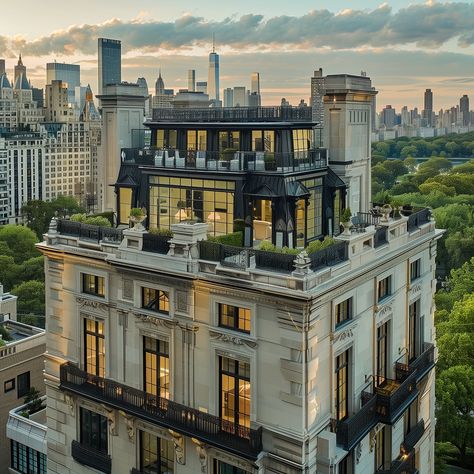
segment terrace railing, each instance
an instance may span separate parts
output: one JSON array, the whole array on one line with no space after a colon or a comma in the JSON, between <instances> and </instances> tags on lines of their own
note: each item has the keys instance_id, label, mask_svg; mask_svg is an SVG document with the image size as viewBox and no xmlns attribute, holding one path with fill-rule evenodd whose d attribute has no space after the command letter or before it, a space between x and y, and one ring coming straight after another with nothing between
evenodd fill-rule
<instances>
[{"instance_id":1,"label":"terrace railing","mask_svg":"<svg viewBox=\"0 0 474 474\"><path fill-rule=\"evenodd\" d=\"M156 253L163 254L167 254L170 248L170 244L169 242L171 238L170 236L154 234L152 233L143 233L143 251Z\"/></svg>"},{"instance_id":2,"label":"terrace railing","mask_svg":"<svg viewBox=\"0 0 474 474\"><path fill-rule=\"evenodd\" d=\"M424 224L429 223L431 216L431 212L429 208L425 208L416 211L411 214L408 218L407 227L408 231L412 231Z\"/></svg>"},{"instance_id":3,"label":"terrace railing","mask_svg":"<svg viewBox=\"0 0 474 474\"><path fill-rule=\"evenodd\" d=\"M82 240L92 241L97 243L101 241L115 243L120 243L123 238L122 230L116 228L91 225L65 219L58 219L57 226L58 232L63 235L67 235L80 238Z\"/></svg>"}]
</instances>

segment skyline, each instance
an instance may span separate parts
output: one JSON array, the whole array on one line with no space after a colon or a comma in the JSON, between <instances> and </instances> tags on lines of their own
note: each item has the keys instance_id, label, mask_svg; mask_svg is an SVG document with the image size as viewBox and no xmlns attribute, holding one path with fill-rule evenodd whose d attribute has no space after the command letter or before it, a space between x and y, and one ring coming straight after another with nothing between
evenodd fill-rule
<instances>
[{"instance_id":1,"label":"skyline","mask_svg":"<svg viewBox=\"0 0 474 474\"><path fill-rule=\"evenodd\" d=\"M73 19L64 12L54 16L50 24L55 29L52 33L44 23L28 29L29 35L13 34L14 21L9 21L12 8L7 6L0 22L4 36L0 36L0 57L5 57L9 76L20 51L33 85L43 87L46 79L45 63L54 61L80 64L83 85L89 83L97 93L97 36L122 40L123 53L123 80L134 81L140 76L145 77L151 89L160 68L167 88L185 88L187 84L187 69L196 69L196 80L205 80L207 76L207 57L211 47L212 32L216 34L216 48L221 60L221 89L241 85L250 87L250 72L259 71L261 76L263 104L277 104L283 96L295 105L302 98L308 101L313 70L322 67L325 74L344 73L358 74L365 70L378 90L378 110L388 103L398 109L404 105L421 107L424 89L431 88L434 93L434 111L455 105L463 94L471 95L474 79L474 36L470 30L474 14L474 5L466 2L421 2L393 1L379 6L373 1L353 2L358 9L341 10L343 1L333 1L331 12L322 8L324 2L303 0L291 10L280 1L272 2L272 9L264 5L253 6L255 13L251 14L251 1L240 2L239 13L224 5L211 10L209 2L204 2L198 17L196 11L183 10L184 1L178 1L162 11L162 1L141 0L134 8L122 0L114 3L113 11L103 5L94 9L86 8L92 0L86 0L80 12L75 12ZM27 0L26 4L33 14L37 6ZM282 77L281 70L289 73Z\"/></svg>"}]
</instances>

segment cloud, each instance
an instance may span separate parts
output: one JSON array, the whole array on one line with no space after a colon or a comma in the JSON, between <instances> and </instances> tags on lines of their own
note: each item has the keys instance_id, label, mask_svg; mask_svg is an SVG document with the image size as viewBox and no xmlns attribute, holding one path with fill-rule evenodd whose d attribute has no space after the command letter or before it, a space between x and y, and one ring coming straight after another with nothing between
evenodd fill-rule
<instances>
[{"instance_id":1,"label":"cloud","mask_svg":"<svg viewBox=\"0 0 474 474\"><path fill-rule=\"evenodd\" d=\"M438 3L430 2L424 4L411 5L394 12L387 3L373 10L361 10L347 9L335 14L327 9L313 10L299 17L284 15L266 18L258 14L245 15L238 18L230 17L217 21L187 14L173 21L166 22L148 19L144 13L129 22L114 18L104 23L76 25L33 40L18 36L12 37L0 36L0 55L10 55L20 51L25 55L42 56L52 54L70 56L80 54L95 54L97 49L97 37L117 38L122 40L124 51L141 50L150 52L168 50L188 50L209 45L213 32L220 47L225 46L238 50L257 50L263 46L277 49L291 46L301 48L328 48L336 50L370 47L381 48L409 45L415 45L421 48L434 49L454 39L461 48L474 44L474 4L465 2Z\"/></svg>"}]
</instances>

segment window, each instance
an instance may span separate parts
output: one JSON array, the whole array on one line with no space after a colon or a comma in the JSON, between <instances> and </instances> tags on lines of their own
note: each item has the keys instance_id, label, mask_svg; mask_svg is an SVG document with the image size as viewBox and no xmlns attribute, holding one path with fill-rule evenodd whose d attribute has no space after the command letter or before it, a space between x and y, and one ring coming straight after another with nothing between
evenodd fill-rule
<instances>
[{"instance_id":1,"label":"window","mask_svg":"<svg viewBox=\"0 0 474 474\"><path fill-rule=\"evenodd\" d=\"M22 474L46 474L46 455L22 444L12 440L11 443L11 468Z\"/></svg>"},{"instance_id":2,"label":"window","mask_svg":"<svg viewBox=\"0 0 474 474\"><path fill-rule=\"evenodd\" d=\"M335 323L336 327L342 323L351 319L352 319L352 314L353 298L351 297L340 303L336 305L335 313Z\"/></svg>"},{"instance_id":3,"label":"window","mask_svg":"<svg viewBox=\"0 0 474 474\"><path fill-rule=\"evenodd\" d=\"M419 299L409 305L409 317L408 340L408 353L410 362L417 358L421 352L422 344L424 338L423 329L423 317L420 316L420 301Z\"/></svg>"},{"instance_id":4,"label":"window","mask_svg":"<svg viewBox=\"0 0 474 474\"><path fill-rule=\"evenodd\" d=\"M345 419L348 415L348 369L349 349L336 357L336 363L335 372L336 378L335 397L336 419L339 421Z\"/></svg>"},{"instance_id":5,"label":"window","mask_svg":"<svg viewBox=\"0 0 474 474\"><path fill-rule=\"evenodd\" d=\"M140 469L142 474L174 474L174 446L172 441L162 439L143 431L140 431Z\"/></svg>"},{"instance_id":6,"label":"window","mask_svg":"<svg viewBox=\"0 0 474 474\"><path fill-rule=\"evenodd\" d=\"M81 407L80 412L80 443L83 445L100 452L107 453L107 431L108 427L107 418L99 414Z\"/></svg>"},{"instance_id":7,"label":"window","mask_svg":"<svg viewBox=\"0 0 474 474\"><path fill-rule=\"evenodd\" d=\"M275 132L271 130L264 130L266 131L258 130L252 130L252 151L274 152L275 138Z\"/></svg>"},{"instance_id":8,"label":"window","mask_svg":"<svg viewBox=\"0 0 474 474\"><path fill-rule=\"evenodd\" d=\"M388 359L388 329L389 321L377 327L377 332L377 386L384 382L387 377Z\"/></svg>"},{"instance_id":9,"label":"window","mask_svg":"<svg viewBox=\"0 0 474 474\"><path fill-rule=\"evenodd\" d=\"M214 468L213 473L216 474L249 474L248 471L244 471L243 469L236 467L219 460L215 459L214 462Z\"/></svg>"},{"instance_id":10,"label":"window","mask_svg":"<svg viewBox=\"0 0 474 474\"><path fill-rule=\"evenodd\" d=\"M416 425L418 421L418 404L416 399L407 409L404 413L404 436L407 436L410 432Z\"/></svg>"},{"instance_id":11,"label":"window","mask_svg":"<svg viewBox=\"0 0 474 474\"><path fill-rule=\"evenodd\" d=\"M338 470L338 474L352 474L353 470L353 458L352 453L350 453L339 463Z\"/></svg>"},{"instance_id":12,"label":"window","mask_svg":"<svg viewBox=\"0 0 474 474\"><path fill-rule=\"evenodd\" d=\"M382 300L391 294L391 276L388 276L378 282L378 301Z\"/></svg>"},{"instance_id":13,"label":"window","mask_svg":"<svg viewBox=\"0 0 474 474\"><path fill-rule=\"evenodd\" d=\"M142 287L142 308L162 313L169 314L169 293L164 291L150 288Z\"/></svg>"},{"instance_id":14,"label":"window","mask_svg":"<svg viewBox=\"0 0 474 474\"><path fill-rule=\"evenodd\" d=\"M85 352L85 364L87 373L101 377L105 377L105 346L104 323L103 321L99 321L88 319L84 319L85 334L85 342L84 346Z\"/></svg>"},{"instance_id":15,"label":"window","mask_svg":"<svg viewBox=\"0 0 474 474\"><path fill-rule=\"evenodd\" d=\"M228 426L224 425L223 430L235 432L239 425L250 429L250 403L251 399L250 388L250 364L248 363L224 357L219 358L220 365L219 369L220 373L220 415L222 419L229 422Z\"/></svg>"},{"instance_id":16,"label":"window","mask_svg":"<svg viewBox=\"0 0 474 474\"><path fill-rule=\"evenodd\" d=\"M84 293L101 297L105 297L105 281L104 277L88 274L82 273L82 289L83 293Z\"/></svg>"},{"instance_id":17,"label":"window","mask_svg":"<svg viewBox=\"0 0 474 474\"><path fill-rule=\"evenodd\" d=\"M26 372L19 375L18 374L17 381L17 397L20 398L26 395L30 390L30 372Z\"/></svg>"},{"instance_id":18,"label":"window","mask_svg":"<svg viewBox=\"0 0 474 474\"><path fill-rule=\"evenodd\" d=\"M385 427L377 432L376 436L375 457L375 471L384 470L385 460Z\"/></svg>"},{"instance_id":19,"label":"window","mask_svg":"<svg viewBox=\"0 0 474 474\"><path fill-rule=\"evenodd\" d=\"M7 393L15 389L15 379L11 379L4 382L4 393Z\"/></svg>"},{"instance_id":20,"label":"window","mask_svg":"<svg viewBox=\"0 0 474 474\"><path fill-rule=\"evenodd\" d=\"M129 222L130 211L132 206L132 188L120 187L119 190L119 215L120 223L124 224L128 224Z\"/></svg>"},{"instance_id":21,"label":"window","mask_svg":"<svg viewBox=\"0 0 474 474\"><path fill-rule=\"evenodd\" d=\"M411 282L420 277L421 273L421 259L418 259L410 263L410 280Z\"/></svg>"},{"instance_id":22,"label":"window","mask_svg":"<svg viewBox=\"0 0 474 474\"><path fill-rule=\"evenodd\" d=\"M168 399L169 395L170 373L169 372L169 344L167 342L144 336L144 381L145 391L150 394L162 397Z\"/></svg>"},{"instance_id":23,"label":"window","mask_svg":"<svg viewBox=\"0 0 474 474\"><path fill-rule=\"evenodd\" d=\"M238 330L245 332L250 333L250 309L238 307L226 304L218 303L219 319L219 326L233 329Z\"/></svg>"}]
</instances>

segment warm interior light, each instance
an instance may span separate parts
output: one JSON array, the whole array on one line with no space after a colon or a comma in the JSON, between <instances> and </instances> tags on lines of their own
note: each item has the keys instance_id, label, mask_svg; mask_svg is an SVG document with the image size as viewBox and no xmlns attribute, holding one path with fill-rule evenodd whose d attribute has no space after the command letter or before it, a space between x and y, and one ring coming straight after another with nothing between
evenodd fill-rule
<instances>
[{"instance_id":1,"label":"warm interior light","mask_svg":"<svg viewBox=\"0 0 474 474\"><path fill-rule=\"evenodd\" d=\"M186 220L188 217L187 212L185 209L181 209L175 214L175 218L179 221Z\"/></svg>"},{"instance_id":2,"label":"warm interior light","mask_svg":"<svg viewBox=\"0 0 474 474\"><path fill-rule=\"evenodd\" d=\"M210 221L216 221L221 220L221 217L219 213L215 212L211 212L207 217L207 220Z\"/></svg>"}]
</instances>

